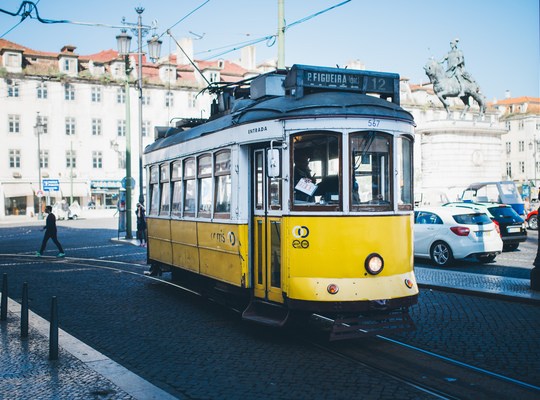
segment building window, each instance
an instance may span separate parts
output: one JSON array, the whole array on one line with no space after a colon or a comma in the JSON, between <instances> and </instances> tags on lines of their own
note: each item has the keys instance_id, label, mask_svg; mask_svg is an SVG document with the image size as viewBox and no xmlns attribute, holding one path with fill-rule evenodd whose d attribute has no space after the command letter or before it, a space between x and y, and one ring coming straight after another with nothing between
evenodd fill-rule
<instances>
[{"instance_id":1,"label":"building window","mask_svg":"<svg viewBox=\"0 0 540 400\"><path fill-rule=\"evenodd\" d=\"M196 94L192 92L189 92L188 95L188 107L191 108L195 108L197 104Z\"/></svg>"},{"instance_id":2,"label":"building window","mask_svg":"<svg viewBox=\"0 0 540 400\"><path fill-rule=\"evenodd\" d=\"M47 99L48 95L48 93L47 84L42 82L37 84L37 98L40 99Z\"/></svg>"},{"instance_id":3,"label":"building window","mask_svg":"<svg viewBox=\"0 0 540 400\"><path fill-rule=\"evenodd\" d=\"M519 141L518 144L518 151L520 152L524 152L525 148L525 142L523 141Z\"/></svg>"},{"instance_id":4,"label":"building window","mask_svg":"<svg viewBox=\"0 0 540 400\"><path fill-rule=\"evenodd\" d=\"M511 153L511 142L506 142L505 145L506 149L506 153L509 154Z\"/></svg>"},{"instance_id":5,"label":"building window","mask_svg":"<svg viewBox=\"0 0 540 400\"><path fill-rule=\"evenodd\" d=\"M18 115L11 115L11 113L8 117L8 132L11 133L20 133L20 116Z\"/></svg>"},{"instance_id":6,"label":"building window","mask_svg":"<svg viewBox=\"0 0 540 400\"><path fill-rule=\"evenodd\" d=\"M519 161L519 167L520 173L525 173L525 162L523 161Z\"/></svg>"},{"instance_id":7,"label":"building window","mask_svg":"<svg viewBox=\"0 0 540 400\"><path fill-rule=\"evenodd\" d=\"M125 169L126 167L126 152L124 151L119 151L118 154L118 168L121 169Z\"/></svg>"},{"instance_id":8,"label":"building window","mask_svg":"<svg viewBox=\"0 0 540 400\"><path fill-rule=\"evenodd\" d=\"M66 151L66 168L76 168L76 152L73 150L70 150Z\"/></svg>"},{"instance_id":9,"label":"building window","mask_svg":"<svg viewBox=\"0 0 540 400\"><path fill-rule=\"evenodd\" d=\"M126 121L124 120L117 120L117 136L121 137L125 137L126 135Z\"/></svg>"},{"instance_id":10,"label":"building window","mask_svg":"<svg viewBox=\"0 0 540 400\"><path fill-rule=\"evenodd\" d=\"M49 166L49 151L47 150L40 150L40 168L48 168Z\"/></svg>"},{"instance_id":11,"label":"building window","mask_svg":"<svg viewBox=\"0 0 540 400\"><path fill-rule=\"evenodd\" d=\"M524 128L524 121L522 120L520 120L518 125L518 129L521 130L525 129Z\"/></svg>"},{"instance_id":12,"label":"building window","mask_svg":"<svg viewBox=\"0 0 540 400\"><path fill-rule=\"evenodd\" d=\"M125 102L126 96L126 92L124 88L123 87L117 89L117 103L120 104L124 104Z\"/></svg>"},{"instance_id":13,"label":"building window","mask_svg":"<svg viewBox=\"0 0 540 400\"><path fill-rule=\"evenodd\" d=\"M42 132L43 134L47 134L48 132L48 117L46 116L41 116L41 122L43 126L43 130Z\"/></svg>"},{"instance_id":14,"label":"building window","mask_svg":"<svg viewBox=\"0 0 540 400\"><path fill-rule=\"evenodd\" d=\"M91 101L95 103L101 102L101 97L102 91L101 87L92 87L91 94Z\"/></svg>"},{"instance_id":15,"label":"building window","mask_svg":"<svg viewBox=\"0 0 540 400\"><path fill-rule=\"evenodd\" d=\"M64 85L64 90L65 90L64 94L65 96L65 100L71 101L75 100L75 89L73 85L68 83Z\"/></svg>"},{"instance_id":16,"label":"building window","mask_svg":"<svg viewBox=\"0 0 540 400\"><path fill-rule=\"evenodd\" d=\"M142 128L142 136L144 137L148 137L150 134L151 124L150 126L150 121L143 121Z\"/></svg>"},{"instance_id":17,"label":"building window","mask_svg":"<svg viewBox=\"0 0 540 400\"><path fill-rule=\"evenodd\" d=\"M95 136L100 136L102 133L102 120L97 118L93 118L92 121L92 135Z\"/></svg>"},{"instance_id":18,"label":"building window","mask_svg":"<svg viewBox=\"0 0 540 400\"><path fill-rule=\"evenodd\" d=\"M18 82L12 81L13 80L8 80L7 91L8 89L8 97L19 97L19 86Z\"/></svg>"},{"instance_id":19,"label":"building window","mask_svg":"<svg viewBox=\"0 0 540 400\"><path fill-rule=\"evenodd\" d=\"M11 149L13 150L9 150L9 164L10 168L20 168L21 164L21 159L20 150L15 150Z\"/></svg>"},{"instance_id":20,"label":"building window","mask_svg":"<svg viewBox=\"0 0 540 400\"><path fill-rule=\"evenodd\" d=\"M66 117L65 120L65 129L66 135L75 135L75 118L71 117Z\"/></svg>"},{"instance_id":21,"label":"building window","mask_svg":"<svg viewBox=\"0 0 540 400\"><path fill-rule=\"evenodd\" d=\"M174 106L174 95L172 92L168 91L165 95L165 107L169 108Z\"/></svg>"},{"instance_id":22,"label":"building window","mask_svg":"<svg viewBox=\"0 0 540 400\"><path fill-rule=\"evenodd\" d=\"M506 121L505 125L506 129L507 130L511 130L511 123L510 121Z\"/></svg>"},{"instance_id":23,"label":"building window","mask_svg":"<svg viewBox=\"0 0 540 400\"><path fill-rule=\"evenodd\" d=\"M102 167L102 152L100 151L93 151L92 154L92 160L93 168L97 168L101 169Z\"/></svg>"},{"instance_id":24,"label":"building window","mask_svg":"<svg viewBox=\"0 0 540 400\"><path fill-rule=\"evenodd\" d=\"M145 105L150 105L150 96L148 95L143 95L142 98L142 104Z\"/></svg>"},{"instance_id":25,"label":"building window","mask_svg":"<svg viewBox=\"0 0 540 400\"><path fill-rule=\"evenodd\" d=\"M512 171L511 162L507 162L506 165L506 174L508 178L511 178L512 176Z\"/></svg>"}]
</instances>

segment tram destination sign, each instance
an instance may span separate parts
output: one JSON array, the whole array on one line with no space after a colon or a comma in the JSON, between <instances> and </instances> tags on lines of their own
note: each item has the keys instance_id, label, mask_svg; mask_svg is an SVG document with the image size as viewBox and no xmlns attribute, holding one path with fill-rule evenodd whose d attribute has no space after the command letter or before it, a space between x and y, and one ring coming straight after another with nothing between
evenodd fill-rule
<instances>
[{"instance_id":1,"label":"tram destination sign","mask_svg":"<svg viewBox=\"0 0 540 400\"><path fill-rule=\"evenodd\" d=\"M294 65L291 69L285 81L285 88L289 90L293 89L298 98L309 92L321 90L336 90L357 92L364 93L374 93L393 97L399 96L399 74L372 71L356 70L350 70L339 68L329 68L299 65Z\"/></svg>"}]
</instances>

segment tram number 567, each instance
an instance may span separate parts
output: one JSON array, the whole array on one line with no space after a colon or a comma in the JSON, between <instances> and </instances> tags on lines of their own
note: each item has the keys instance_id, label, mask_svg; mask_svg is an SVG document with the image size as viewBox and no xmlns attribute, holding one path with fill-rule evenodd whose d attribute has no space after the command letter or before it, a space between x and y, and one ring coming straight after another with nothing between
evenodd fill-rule
<instances>
[{"instance_id":1,"label":"tram number 567","mask_svg":"<svg viewBox=\"0 0 540 400\"><path fill-rule=\"evenodd\" d=\"M380 124L380 120L378 119L369 119L368 122L368 127L378 127Z\"/></svg>"}]
</instances>

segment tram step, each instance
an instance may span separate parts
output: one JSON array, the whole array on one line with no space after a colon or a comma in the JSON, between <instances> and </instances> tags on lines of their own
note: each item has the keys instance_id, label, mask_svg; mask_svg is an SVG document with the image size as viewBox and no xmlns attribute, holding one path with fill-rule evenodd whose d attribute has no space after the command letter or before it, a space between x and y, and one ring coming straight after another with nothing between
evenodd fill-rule
<instances>
[{"instance_id":1,"label":"tram step","mask_svg":"<svg viewBox=\"0 0 540 400\"><path fill-rule=\"evenodd\" d=\"M356 318L335 319L330 335L330 341L349 339L368 336L373 336L385 333L404 331L411 331L415 329L414 322L407 311L396 311L391 313L354 317Z\"/></svg>"},{"instance_id":2,"label":"tram step","mask_svg":"<svg viewBox=\"0 0 540 400\"><path fill-rule=\"evenodd\" d=\"M280 327L284 326L288 319L289 315L289 311L281 306L271 303L256 300L252 300L242 314L242 318L250 321L269 326Z\"/></svg>"}]
</instances>

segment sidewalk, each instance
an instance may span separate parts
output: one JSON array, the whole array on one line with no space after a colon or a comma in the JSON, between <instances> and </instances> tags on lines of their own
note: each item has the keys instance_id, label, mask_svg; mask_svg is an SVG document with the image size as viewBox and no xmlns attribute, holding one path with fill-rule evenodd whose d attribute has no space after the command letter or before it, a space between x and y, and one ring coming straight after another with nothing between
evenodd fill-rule
<instances>
[{"instance_id":1,"label":"sidewalk","mask_svg":"<svg viewBox=\"0 0 540 400\"><path fill-rule=\"evenodd\" d=\"M49 322L30 312L29 322L30 328L29 339L20 340L20 305L8 298L8 322L0 321L0 358L2 385L0 385L0 399L32 399L36 398L51 399L95 398L104 399L175 399L171 395L156 387L65 332L59 329L59 361L48 361ZM424 268L415 268L416 276L421 290L432 289L455 291L505 299L512 299L534 304L540 304L540 292L530 291L530 280Z\"/></svg>"}]
</instances>

